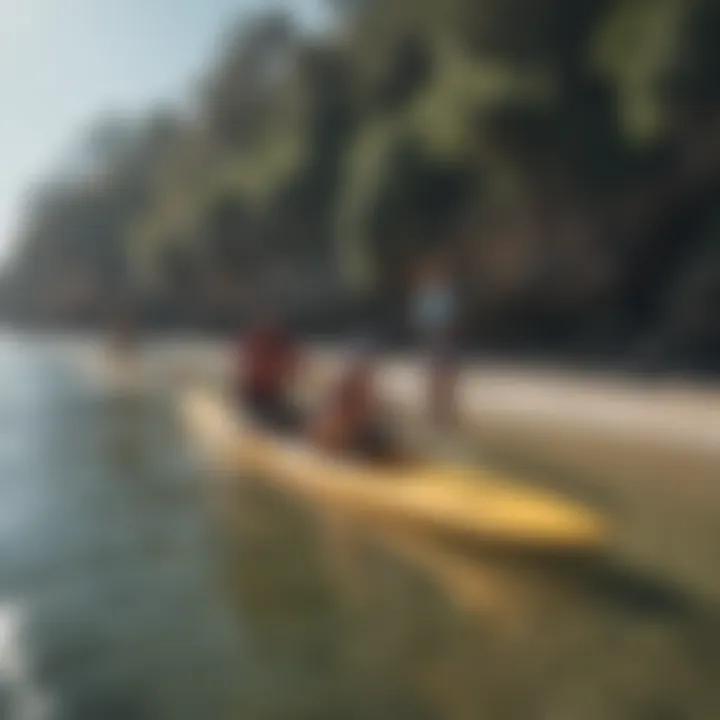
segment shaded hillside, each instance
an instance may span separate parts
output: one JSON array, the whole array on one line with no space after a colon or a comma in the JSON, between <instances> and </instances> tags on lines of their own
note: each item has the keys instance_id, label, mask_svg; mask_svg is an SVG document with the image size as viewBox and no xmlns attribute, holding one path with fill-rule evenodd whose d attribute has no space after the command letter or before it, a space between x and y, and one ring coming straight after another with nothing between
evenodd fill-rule
<instances>
[{"instance_id":1,"label":"shaded hillside","mask_svg":"<svg viewBox=\"0 0 720 720\"><path fill-rule=\"evenodd\" d=\"M232 326L258 286L278 296L307 325L343 330L365 308L400 307L412 267L425 253L441 247L456 261L467 293L467 340L489 349L522 354L622 359L646 368L670 365L709 370L720 368L720 167L720 7L711 0L382 0L332 2L327 32L309 38L288 17L274 12L229 32L191 110L151 115L146 123L102 123L86 149L93 171L51 186L31 203L15 261L3 288L6 315L31 320L75 322L98 316L128 295L143 303L154 323L214 327Z\"/></svg>"}]
</instances>

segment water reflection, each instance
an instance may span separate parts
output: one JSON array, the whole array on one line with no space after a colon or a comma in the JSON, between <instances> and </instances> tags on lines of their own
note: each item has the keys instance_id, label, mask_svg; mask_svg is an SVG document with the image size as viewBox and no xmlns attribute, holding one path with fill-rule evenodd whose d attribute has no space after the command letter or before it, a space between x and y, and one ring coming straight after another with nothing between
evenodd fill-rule
<instances>
[{"instance_id":1,"label":"water reflection","mask_svg":"<svg viewBox=\"0 0 720 720\"><path fill-rule=\"evenodd\" d=\"M331 707L328 717L344 717L353 707L360 717L477 717L481 707L492 717L637 717L653 708L665 708L683 718L691 707L695 717L712 717L720 699L711 679L720 667L719 647L701 638L717 626L713 619L697 614L678 591L625 575L611 567L526 564L489 557L462 557L390 528L353 526L343 519L310 512L252 483L214 484L217 516L223 518L228 584L238 608L252 620L257 673L272 675L281 667L302 668L301 685L315 704L301 716L314 717ZM280 693L265 697L271 717L289 717L300 701L291 684Z\"/></svg>"},{"instance_id":2,"label":"water reflection","mask_svg":"<svg viewBox=\"0 0 720 720\"><path fill-rule=\"evenodd\" d=\"M46 346L0 346L0 427L5 436L0 448L0 715L9 720L56 718L67 720L242 718L377 719L470 718L718 718L720 656L716 618L680 592L610 567L552 565L460 551L388 526L358 524L332 512L313 509L274 492L256 479L214 475L202 470L175 423L168 399L118 402L71 373Z\"/></svg>"},{"instance_id":3,"label":"water reflection","mask_svg":"<svg viewBox=\"0 0 720 720\"><path fill-rule=\"evenodd\" d=\"M25 647L22 636L23 628L23 611L21 606L13 603L0 604L0 716L25 720L43 720L52 716L51 702L46 693L38 686L28 667Z\"/></svg>"}]
</instances>

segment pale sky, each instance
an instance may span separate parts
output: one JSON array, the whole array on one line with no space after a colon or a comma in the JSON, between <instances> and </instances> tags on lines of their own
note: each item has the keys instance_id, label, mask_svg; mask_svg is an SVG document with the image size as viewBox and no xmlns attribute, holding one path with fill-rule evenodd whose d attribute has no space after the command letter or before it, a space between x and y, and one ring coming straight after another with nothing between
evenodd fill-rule
<instances>
[{"instance_id":1,"label":"pale sky","mask_svg":"<svg viewBox=\"0 0 720 720\"><path fill-rule=\"evenodd\" d=\"M83 131L98 115L136 113L158 101L181 100L212 57L219 36L235 18L262 8L284 5L292 7L303 24L315 26L322 21L322 0L289 0L273 3L263 0L0 0L0 239L0 257L6 255L18 223L23 193L38 178L42 179L74 145Z\"/></svg>"}]
</instances>

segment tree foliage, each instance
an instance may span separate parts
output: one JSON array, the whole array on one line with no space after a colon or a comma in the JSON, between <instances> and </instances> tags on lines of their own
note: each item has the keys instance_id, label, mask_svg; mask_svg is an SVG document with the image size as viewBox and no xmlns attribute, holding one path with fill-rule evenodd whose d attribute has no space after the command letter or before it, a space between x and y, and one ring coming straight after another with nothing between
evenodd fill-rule
<instances>
[{"instance_id":1,"label":"tree foliage","mask_svg":"<svg viewBox=\"0 0 720 720\"><path fill-rule=\"evenodd\" d=\"M76 265L92 267L106 285L141 292L148 278L178 306L186 307L190 275L198 289L226 282L239 287L277 266L304 265L344 280L346 292L384 293L426 250L441 247L463 262L470 292L513 343L554 325L563 343L628 347L640 338L680 324L667 304L688 296L700 257L713 257L718 217L715 192L720 163L720 7L709 0L339 0L325 34L306 35L286 16L273 11L232 28L201 86L195 107L184 116L162 112L137 125L106 119L90 132L84 147L91 173L49 190L33 203L20 243L18 266L30 289ZM696 295L682 307L698 308ZM697 298L714 297L712 286ZM203 303L201 289L192 302Z\"/></svg>"}]
</instances>

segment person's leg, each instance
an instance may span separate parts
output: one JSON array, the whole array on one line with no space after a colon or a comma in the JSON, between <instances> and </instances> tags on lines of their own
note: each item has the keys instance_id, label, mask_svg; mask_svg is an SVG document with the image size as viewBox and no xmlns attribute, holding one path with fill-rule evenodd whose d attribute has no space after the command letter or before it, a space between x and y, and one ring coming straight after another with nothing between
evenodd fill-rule
<instances>
[{"instance_id":1,"label":"person's leg","mask_svg":"<svg viewBox=\"0 0 720 720\"><path fill-rule=\"evenodd\" d=\"M457 364L452 348L448 342L437 343L433 350L433 354L431 366L429 387L430 401L430 408L434 422L442 426L450 426L455 424L457 419L455 398L458 372Z\"/></svg>"}]
</instances>

